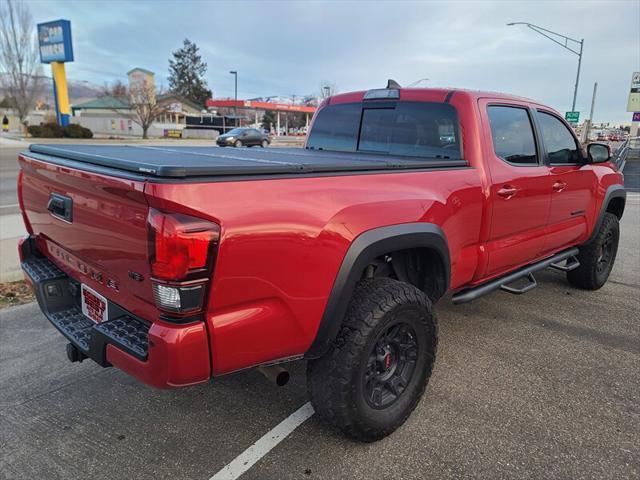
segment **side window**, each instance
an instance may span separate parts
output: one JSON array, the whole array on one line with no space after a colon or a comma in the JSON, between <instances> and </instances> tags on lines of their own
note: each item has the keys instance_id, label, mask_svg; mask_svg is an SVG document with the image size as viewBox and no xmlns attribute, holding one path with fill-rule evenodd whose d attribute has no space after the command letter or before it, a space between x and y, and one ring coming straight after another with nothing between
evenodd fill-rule
<instances>
[{"instance_id":1,"label":"side window","mask_svg":"<svg viewBox=\"0 0 640 480\"><path fill-rule=\"evenodd\" d=\"M575 139L564 123L554 116L544 112L538 112L538 117L540 125L542 138L551 164L572 164L579 163L581 159Z\"/></svg>"},{"instance_id":2,"label":"side window","mask_svg":"<svg viewBox=\"0 0 640 480\"><path fill-rule=\"evenodd\" d=\"M523 108L504 106L489 106L487 109L492 135L495 154L506 161L518 165L538 165L534 134L530 118L527 110Z\"/></svg>"}]
</instances>

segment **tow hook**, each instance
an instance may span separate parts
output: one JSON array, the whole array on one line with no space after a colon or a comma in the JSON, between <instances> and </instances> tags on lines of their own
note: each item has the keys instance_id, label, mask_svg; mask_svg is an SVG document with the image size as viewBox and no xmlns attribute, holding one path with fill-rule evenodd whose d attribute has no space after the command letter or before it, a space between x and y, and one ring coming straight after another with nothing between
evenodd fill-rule
<instances>
[{"instance_id":1,"label":"tow hook","mask_svg":"<svg viewBox=\"0 0 640 480\"><path fill-rule=\"evenodd\" d=\"M78 349L74 344L68 343L66 346L66 351L67 357L70 362L81 362L88 357Z\"/></svg>"},{"instance_id":2,"label":"tow hook","mask_svg":"<svg viewBox=\"0 0 640 480\"><path fill-rule=\"evenodd\" d=\"M277 365L268 365L266 366L259 366L258 369L265 377L273 383L278 386L283 386L287 384L290 378L290 375L288 371L282 367Z\"/></svg>"}]
</instances>

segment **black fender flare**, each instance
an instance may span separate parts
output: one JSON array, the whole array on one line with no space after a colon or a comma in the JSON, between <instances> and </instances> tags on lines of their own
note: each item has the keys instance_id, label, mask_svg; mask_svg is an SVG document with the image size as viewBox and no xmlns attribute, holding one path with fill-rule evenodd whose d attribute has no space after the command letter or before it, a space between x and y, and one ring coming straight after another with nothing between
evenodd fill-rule
<instances>
[{"instance_id":1,"label":"black fender flare","mask_svg":"<svg viewBox=\"0 0 640 480\"><path fill-rule=\"evenodd\" d=\"M335 280L313 343L306 353L304 358L317 358L323 354L337 335L357 283L360 279L365 268L374 259L388 252L416 248L429 248L436 251L441 258L443 270L445 274L445 291L449 290L451 264L448 245L445 234L439 226L431 223L406 223L397 225L382 227L369 230L356 237L350 246L343 260Z\"/></svg>"},{"instance_id":2,"label":"black fender flare","mask_svg":"<svg viewBox=\"0 0 640 480\"><path fill-rule=\"evenodd\" d=\"M598 217L595 223L594 228L589 238L585 244L591 243L597 235L599 231L605 214L612 199L617 198L623 198L623 211L626 204L626 191L623 185L612 185L608 187L603 200Z\"/></svg>"}]
</instances>

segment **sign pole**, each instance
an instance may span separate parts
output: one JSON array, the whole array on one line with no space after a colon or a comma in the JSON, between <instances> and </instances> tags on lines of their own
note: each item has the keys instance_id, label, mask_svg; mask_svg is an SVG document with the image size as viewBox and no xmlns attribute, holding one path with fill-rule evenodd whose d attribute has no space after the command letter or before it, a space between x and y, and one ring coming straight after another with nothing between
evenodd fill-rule
<instances>
[{"instance_id":1,"label":"sign pole","mask_svg":"<svg viewBox=\"0 0 640 480\"><path fill-rule=\"evenodd\" d=\"M56 100L56 112L59 124L63 127L69 125L71 112L70 111L66 74L64 62L51 62L51 66L54 85L54 89Z\"/></svg>"}]
</instances>

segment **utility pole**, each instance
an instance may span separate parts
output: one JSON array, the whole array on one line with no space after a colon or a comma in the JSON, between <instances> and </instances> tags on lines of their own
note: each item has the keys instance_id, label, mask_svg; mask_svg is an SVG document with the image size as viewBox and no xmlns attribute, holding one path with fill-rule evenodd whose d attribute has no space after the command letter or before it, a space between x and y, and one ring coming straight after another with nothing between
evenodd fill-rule
<instances>
[{"instance_id":1,"label":"utility pole","mask_svg":"<svg viewBox=\"0 0 640 480\"><path fill-rule=\"evenodd\" d=\"M596 95L598 84L596 81L594 84L594 86L592 98L590 113L590 120L593 120L594 107L595 103Z\"/></svg>"},{"instance_id":2,"label":"utility pole","mask_svg":"<svg viewBox=\"0 0 640 480\"><path fill-rule=\"evenodd\" d=\"M237 91L238 93L237 86L237 71L230 71L229 73L233 75L234 75L235 84L234 105L234 114L235 118L234 125L237 121Z\"/></svg>"},{"instance_id":3,"label":"utility pole","mask_svg":"<svg viewBox=\"0 0 640 480\"><path fill-rule=\"evenodd\" d=\"M590 132L593 124L593 118L596 95L598 83L596 82L595 81L594 85L591 106L589 120L587 126L585 135L584 140L585 143L588 143L589 139Z\"/></svg>"},{"instance_id":4,"label":"utility pole","mask_svg":"<svg viewBox=\"0 0 640 480\"><path fill-rule=\"evenodd\" d=\"M549 39L569 51L578 56L578 66L572 104L572 111L576 111L575 110L580 73L584 42L584 39L578 40L538 26L527 22L512 22L507 24L507 26L524 25L541 35ZM576 45L573 49L569 45L569 41ZM579 45L579 51L574 49Z\"/></svg>"}]
</instances>

